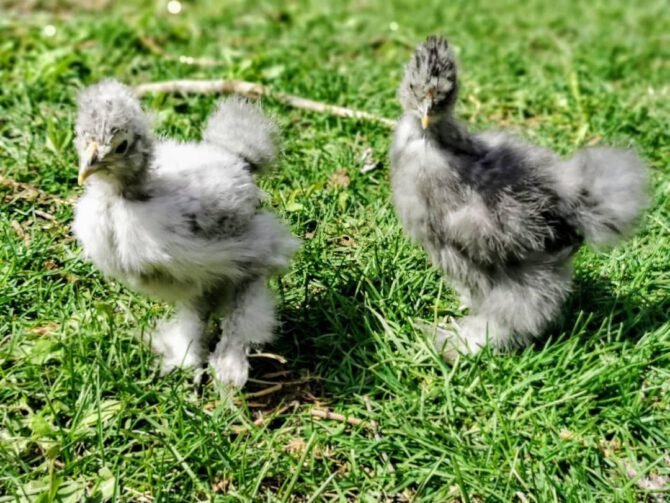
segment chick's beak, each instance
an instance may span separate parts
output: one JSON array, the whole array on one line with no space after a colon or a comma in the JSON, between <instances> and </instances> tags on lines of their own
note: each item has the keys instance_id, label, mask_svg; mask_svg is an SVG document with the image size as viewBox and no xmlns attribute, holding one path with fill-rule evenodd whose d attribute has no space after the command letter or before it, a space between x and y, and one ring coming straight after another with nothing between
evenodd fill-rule
<instances>
[{"instance_id":1,"label":"chick's beak","mask_svg":"<svg viewBox=\"0 0 670 503\"><path fill-rule=\"evenodd\" d=\"M88 146L81 161L78 177L79 186L83 184L87 178L97 170L99 165L97 164L98 158L98 151L99 147L98 142L92 141Z\"/></svg>"},{"instance_id":2,"label":"chick's beak","mask_svg":"<svg viewBox=\"0 0 670 503\"><path fill-rule=\"evenodd\" d=\"M425 130L430 124L432 120L432 119L428 114L424 114L421 118L421 124L423 129Z\"/></svg>"}]
</instances>

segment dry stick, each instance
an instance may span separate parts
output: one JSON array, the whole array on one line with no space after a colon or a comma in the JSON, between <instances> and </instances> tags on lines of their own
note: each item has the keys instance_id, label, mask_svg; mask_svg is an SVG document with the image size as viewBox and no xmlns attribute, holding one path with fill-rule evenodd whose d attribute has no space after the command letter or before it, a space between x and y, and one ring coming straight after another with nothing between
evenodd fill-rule
<instances>
[{"instance_id":1,"label":"dry stick","mask_svg":"<svg viewBox=\"0 0 670 503\"><path fill-rule=\"evenodd\" d=\"M8 187L16 191L21 191L26 192L39 198L39 203L70 205L74 202L73 198L64 199L49 193L31 185L14 180L0 175L0 186ZM49 221L55 220L54 216L38 209L34 209L35 215ZM57 230L64 232L66 235L65 240L75 239L69 234L69 230L63 226L57 226ZM29 246L30 240L26 236L21 236L25 243ZM20 234L16 227L12 225L15 231ZM16 222L19 227L21 226Z\"/></svg>"},{"instance_id":2,"label":"dry stick","mask_svg":"<svg viewBox=\"0 0 670 503\"><path fill-rule=\"evenodd\" d=\"M379 431L379 427L377 421L372 421L371 423L374 437L377 442L380 442L382 438ZM396 473L393 465L390 461L388 454L384 450L381 453L382 458L387 465L390 473ZM371 415L373 411L369 398L366 394L363 398L367 409Z\"/></svg>"},{"instance_id":3,"label":"dry stick","mask_svg":"<svg viewBox=\"0 0 670 503\"><path fill-rule=\"evenodd\" d=\"M289 375L294 372L291 370L282 370L278 371L265 374L262 377L269 379L280 377L283 377Z\"/></svg>"},{"instance_id":4,"label":"dry stick","mask_svg":"<svg viewBox=\"0 0 670 503\"><path fill-rule=\"evenodd\" d=\"M256 384L263 384L268 385L281 384L285 386L291 386L303 384L313 381L318 380L315 376L307 376L302 378L294 380L288 381L283 381L280 383L275 382L277 381L272 381L264 379L248 378L248 382Z\"/></svg>"},{"instance_id":5,"label":"dry stick","mask_svg":"<svg viewBox=\"0 0 670 503\"><path fill-rule=\"evenodd\" d=\"M274 385L260 391L246 394L244 398L256 398L268 395L276 392L282 389L284 384L279 383Z\"/></svg>"},{"instance_id":6,"label":"dry stick","mask_svg":"<svg viewBox=\"0 0 670 503\"><path fill-rule=\"evenodd\" d=\"M71 204L73 200L64 199L49 193L31 185L14 180L0 175L0 185L11 188L15 190L19 189L28 193L37 195L47 201L59 204Z\"/></svg>"},{"instance_id":7,"label":"dry stick","mask_svg":"<svg viewBox=\"0 0 670 503\"><path fill-rule=\"evenodd\" d=\"M240 405L244 404L247 408L255 408L260 409L265 407L269 404L262 402L249 402L245 400L243 401L240 399L235 398L237 399L234 399L234 404L239 406ZM217 402L220 403L222 402Z\"/></svg>"},{"instance_id":8,"label":"dry stick","mask_svg":"<svg viewBox=\"0 0 670 503\"><path fill-rule=\"evenodd\" d=\"M136 93L139 97L150 92L207 94L220 93L234 93L255 99L261 96L269 96L283 103L293 107L342 117L359 119L381 123L391 128L395 127L395 121L366 112L352 110L345 108L274 91L260 84L234 80L175 80L143 84L136 87ZM139 39L143 46L150 51L165 58L189 65L210 67L223 65L223 62L206 58L198 58L184 55L174 56L164 49L152 38L140 35Z\"/></svg>"},{"instance_id":9,"label":"dry stick","mask_svg":"<svg viewBox=\"0 0 670 503\"><path fill-rule=\"evenodd\" d=\"M285 412L291 407L296 408L298 405L296 401L293 401L288 404L284 406L277 409L266 416L262 414L256 419L251 423L255 426L259 428L263 426L270 421L279 416ZM230 427L232 431L237 434L249 433L250 431L246 426L242 425L234 425Z\"/></svg>"},{"instance_id":10,"label":"dry stick","mask_svg":"<svg viewBox=\"0 0 670 503\"><path fill-rule=\"evenodd\" d=\"M368 422L354 417L348 416L322 409L313 408L309 411L312 416L346 423L357 426L361 426L365 428L372 429L372 426Z\"/></svg>"},{"instance_id":11,"label":"dry stick","mask_svg":"<svg viewBox=\"0 0 670 503\"><path fill-rule=\"evenodd\" d=\"M277 361L283 364L287 363L287 360L283 356L271 353L263 353L259 352L257 353L251 353L247 356L250 358L263 358L272 359Z\"/></svg>"},{"instance_id":12,"label":"dry stick","mask_svg":"<svg viewBox=\"0 0 670 503\"><path fill-rule=\"evenodd\" d=\"M263 96L270 97L284 104L297 108L320 113L325 113L340 117L357 119L381 123L391 128L395 126L396 122L390 119L366 112L353 110L348 108L333 105L275 91L267 87L257 83L235 80L174 80L141 84L136 87L135 92L139 97L151 93L215 94L226 93L233 93L254 99Z\"/></svg>"},{"instance_id":13,"label":"dry stick","mask_svg":"<svg viewBox=\"0 0 670 503\"><path fill-rule=\"evenodd\" d=\"M12 220L10 225L14 230L19 237L23 240L26 247L30 246L30 239L18 221L14 220Z\"/></svg>"},{"instance_id":14,"label":"dry stick","mask_svg":"<svg viewBox=\"0 0 670 503\"><path fill-rule=\"evenodd\" d=\"M293 408L295 409L298 405L297 401L291 401L291 402L273 411L269 414L267 416L263 416L265 420L266 419L273 419L281 415L288 410L288 409ZM258 420L258 419L253 423L256 424Z\"/></svg>"},{"instance_id":15,"label":"dry stick","mask_svg":"<svg viewBox=\"0 0 670 503\"><path fill-rule=\"evenodd\" d=\"M261 408L267 406L267 403L257 402L252 402L244 401L236 397L233 400L234 405L239 406L243 403L249 408ZM204 411L208 412L224 403L228 404L228 400L217 400L210 402L206 403L202 406Z\"/></svg>"},{"instance_id":16,"label":"dry stick","mask_svg":"<svg viewBox=\"0 0 670 503\"><path fill-rule=\"evenodd\" d=\"M34 211L35 214L43 219L51 221L55 220L54 216L46 212L36 209Z\"/></svg>"}]
</instances>

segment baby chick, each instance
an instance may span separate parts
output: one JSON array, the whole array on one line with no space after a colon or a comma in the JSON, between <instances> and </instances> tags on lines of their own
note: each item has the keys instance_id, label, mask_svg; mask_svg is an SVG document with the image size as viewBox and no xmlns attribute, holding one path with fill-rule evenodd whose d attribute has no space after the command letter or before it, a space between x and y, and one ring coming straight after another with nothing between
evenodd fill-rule
<instances>
[{"instance_id":1,"label":"baby chick","mask_svg":"<svg viewBox=\"0 0 670 503\"><path fill-rule=\"evenodd\" d=\"M266 284L269 276L287 267L299 243L275 216L258 208L263 195L256 184L254 174L274 162L278 128L254 106L240 99L231 98L223 102L209 120L200 143L158 139L151 134L147 118L131 89L115 81L107 80L83 90L79 97L75 144L80 159L79 182L86 187L76 205L73 230L86 255L105 275L118 280L132 289L175 305L176 314L150 337L152 349L162 357L162 370L167 372L178 366L199 368L208 356L208 345L204 338L207 321L214 315L223 316L220 339L208 361L214 373L223 384L242 386L248 378L247 352L250 345L269 342L276 324L273 295Z\"/></svg>"},{"instance_id":2,"label":"baby chick","mask_svg":"<svg viewBox=\"0 0 670 503\"><path fill-rule=\"evenodd\" d=\"M395 130L391 151L393 199L401 224L411 237L423 245L433 263L445 273L469 310L469 315L447 327L433 327L436 347L447 360L452 360L460 353L476 353L488 342L497 349L522 344L539 335L558 314L571 289L572 257L583 241L598 246L615 244L633 230L647 202L647 168L634 153L610 148L592 148L579 151L570 159L564 161L548 149L526 144L506 133L471 134L454 116L458 85L455 60L446 40L432 36L419 46L407 66L398 94L404 113Z\"/></svg>"}]
</instances>

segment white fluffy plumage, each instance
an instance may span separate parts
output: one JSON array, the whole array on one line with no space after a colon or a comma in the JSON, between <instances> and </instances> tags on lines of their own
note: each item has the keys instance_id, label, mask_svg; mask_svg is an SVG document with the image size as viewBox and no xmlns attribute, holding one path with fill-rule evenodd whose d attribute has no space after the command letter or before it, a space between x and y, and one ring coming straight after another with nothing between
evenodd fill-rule
<instances>
[{"instance_id":1,"label":"white fluffy plumage","mask_svg":"<svg viewBox=\"0 0 670 503\"><path fill-rule=\"evenodd\" d=\"M178 366L201 367L210 352L204 336L208 320L213 316L223 316L221 338L208 359L214 374L223 384L244 385L248 375L247 353L249 345L271 341L276 324L273 293L267 287L267 277L287 267L299 243L274 215L259 208L262 196L253 174L272 164L276 150L277 128L257 107L237 98L225 100L209 120L201 143L159 140L151 135L147 119L131 89L115 81L104 81L84 90L80 95L76 131L76 145L80 159L79 179L86 184L84 193L76 204L73 230L87 257L107 276L117 279L133 290L175 304L176 312L174 319L162 323L150 338L153 349L162 356L162 368L166 372Z\"/></svg>"}]
</instances>

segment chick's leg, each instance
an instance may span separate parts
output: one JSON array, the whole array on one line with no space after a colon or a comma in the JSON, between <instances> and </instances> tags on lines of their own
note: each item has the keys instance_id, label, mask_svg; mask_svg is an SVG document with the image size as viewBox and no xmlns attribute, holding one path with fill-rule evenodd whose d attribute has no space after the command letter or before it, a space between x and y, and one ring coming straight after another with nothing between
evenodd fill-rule
<instances>
[{"instance_id":1,"label":"chick's leg","mask_svg":"<svg viewBox=\"0 0 670 503\"><path fill-rule=\"evenodd\" d=\"M176 305L176 314L171 320L162 322L150 339L152 350L162 356L161 370L164 375L177 367L192 368L200 367L204 361L206 353L203 342L203 338L206 325L206 317L198 310L196 306L189 303L181 303Z\"/></svg>"},{"instance_id":2,"label":"chick's leg","mask_svg":"<svg viewBox=\"0 0 670 503\"><path fill-rule=\"evenodd\" d=\"M503 325L492 319L488 319L484 316L473 314L458 320L452 319L449 327L435 326L428 331L432 336L436 351L448 362L454 362L459 355L464 354L472 355L477 353L488 343L506 339L512 334L510 328Z\"/></svg>"},{"instance_id":3,"label":"chick's leg","mask_svg":"<svg viewBox=\"0 0 670 503\"><path fill-rule=\"evenodd\" d=\"M222 324L222 336L210 358L209 363L217 379L223 384L241 387L247 382L249 367L247 355L250 345L269 342L273 337L273 332L277 324L274 309L274 296L266 284L265 278L260 278L239 288L233 298L226 301L223 307L224 317Z\"/></svg>"},{"instance_id":4,"label":"chick's leg","mask_svg":"<svg viewBox=\"0 0 670 503\"><path fill-rule=\"evenodd\" d=\"M454 360L460 354L475 354L488 343L497 349L506 349L513 346L523 345L533 338L539 336L557 316L563 303L570 291L571 281L568 263L560 263L553 266L536 266L513 271L507 279L499 281L488 291L480 295L472 307L470 315L452 323L451 328L437 328L435 332L435 346L447 361Z\"/></svg>"}]
</instances>

